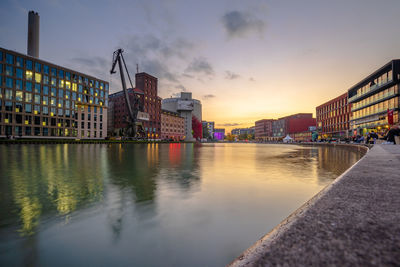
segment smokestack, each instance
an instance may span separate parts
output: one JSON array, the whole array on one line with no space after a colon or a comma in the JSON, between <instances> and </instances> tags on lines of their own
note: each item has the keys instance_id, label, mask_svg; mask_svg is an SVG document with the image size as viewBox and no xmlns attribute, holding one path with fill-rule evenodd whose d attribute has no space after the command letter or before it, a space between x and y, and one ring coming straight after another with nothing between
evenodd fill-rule
<instances>
[{"instance_id":1,"label":"smokestack","mask_svg":"<svg viewBox=\"0 0 400 267\"><path fill-rule=\"evenodd\" d=\"M27 50L27 54L30 56L34 57L39 58L39 26L40 18L38 13L33 11L29 11L28 16L28 33Z\"/></svg>"}]
</instances>

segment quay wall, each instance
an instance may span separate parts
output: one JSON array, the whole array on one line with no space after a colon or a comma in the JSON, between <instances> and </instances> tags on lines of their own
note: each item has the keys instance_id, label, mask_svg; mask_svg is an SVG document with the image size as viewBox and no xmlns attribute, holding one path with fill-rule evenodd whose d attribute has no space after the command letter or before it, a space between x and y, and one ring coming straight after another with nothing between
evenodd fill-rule
<instances>
[{"instance_id":1,"label":"quay wall","mask_svg":"<svg viewBox=\"0 0 400 267\"><path fill-rule=\"evenodd\" d=\"M280 224L245 251L231 263L227 266L334 266L368 266L397 265L400 261L400 196L400 146L388 145L374 145L366 154L366 155L328 186L284 220ZM369 149L362 146L354 145L346 145L355 149Z\"/></svg>"}]
</instances>

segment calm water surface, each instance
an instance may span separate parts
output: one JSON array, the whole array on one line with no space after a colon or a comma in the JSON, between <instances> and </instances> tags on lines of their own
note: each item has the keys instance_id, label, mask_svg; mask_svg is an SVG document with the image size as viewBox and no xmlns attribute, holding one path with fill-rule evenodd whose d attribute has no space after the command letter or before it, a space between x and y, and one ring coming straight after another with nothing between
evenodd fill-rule
<instances>
[{"instance_id":1,"label":"calm water surface","mask_svg":"<svg viewBox=\"0 0 400 267\"><path fill-rule=\"evenodd\" d=\"M231 261L359 159L362 155L349 149L337 147L303 147L290 145L238 144L121 144L108 145L26 145L0 146L0 266L34 265L40 266L223 266Z\"/></svg>"}]
</instances>

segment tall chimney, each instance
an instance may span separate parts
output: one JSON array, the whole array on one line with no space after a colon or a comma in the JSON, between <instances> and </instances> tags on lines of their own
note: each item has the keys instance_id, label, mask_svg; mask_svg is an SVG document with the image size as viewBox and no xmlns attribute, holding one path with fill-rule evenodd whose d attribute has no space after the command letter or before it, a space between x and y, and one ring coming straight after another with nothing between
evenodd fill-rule
<instances>
[{"instance_id":1,"label":"tall chimney","mask_svg":"<svg viewBox=\"0 0 400 267\"><path fill-rule=\"evenodd\" d=\"M38 13L33 11L29 11L28 16L28 33L27 50L27 54L33 57L39 58L39 23L40 18Z\"/></svg>"}]
</instances>

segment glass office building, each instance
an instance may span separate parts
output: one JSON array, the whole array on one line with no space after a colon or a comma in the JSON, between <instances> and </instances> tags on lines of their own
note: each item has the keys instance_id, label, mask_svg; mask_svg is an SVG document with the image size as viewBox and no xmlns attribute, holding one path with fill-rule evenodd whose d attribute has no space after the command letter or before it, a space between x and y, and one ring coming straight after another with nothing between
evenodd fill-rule
<instances>
[{"instance_id":1,"label":"glass office building","mask_svg":"<svg viewBox=\"0 0 400 267\"><path fill-rule=\"evenodd\" d=\"M393 60L388 63L368 76L348 90L348 100L351 105L350 130L351 128L354 134L364 134L371 131L380 132L389 127L388 122L388 110L393 111L393 122L396 123L399 121L399 94L400 72L400 60Z\"/></svg>"},{"instance_id":2,"label":"glass office building","mask_svg":"<svg viewBox=\"0 0 400 267\"><path fill-rule=\"evenodd\" d=\"M107 113L109 84L99 79L16 52L0 48L0 137L58 138L102 139L106 137L107 129Z\"/></svg>"}]
</instances>

